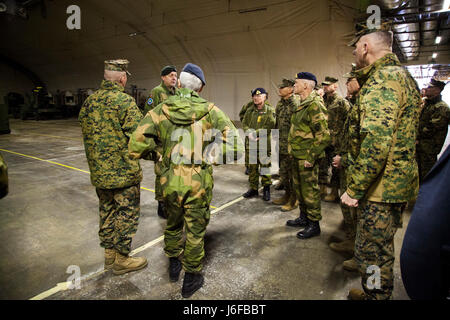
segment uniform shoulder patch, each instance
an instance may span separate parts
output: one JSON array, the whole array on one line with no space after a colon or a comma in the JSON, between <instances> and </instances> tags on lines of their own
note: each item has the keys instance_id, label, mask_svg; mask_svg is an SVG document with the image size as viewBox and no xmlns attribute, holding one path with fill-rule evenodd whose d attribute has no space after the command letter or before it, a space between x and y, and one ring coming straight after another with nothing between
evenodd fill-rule
<instances>
[{"instance_id":1,"label":"uniform shoulder patch","mask_svg":"<svg viewBox=\"0 0 450 320\"><path fill-rule=\"evenodd\" d=\"M147 100L147 104L150 105L154 104L153 103L153 99L151 98L150 98Z\"/></svg>"}]
</instances>

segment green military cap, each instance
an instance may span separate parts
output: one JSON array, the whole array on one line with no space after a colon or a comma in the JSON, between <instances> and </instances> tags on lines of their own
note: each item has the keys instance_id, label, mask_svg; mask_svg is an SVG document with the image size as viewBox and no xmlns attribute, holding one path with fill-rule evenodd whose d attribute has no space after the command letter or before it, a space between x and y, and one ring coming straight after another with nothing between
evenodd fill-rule
<instances>
[{"instance_id":1,"label":"green military cap","mask_svg":"<svg viewBox=\"0 0 450 320\"><path fill-rule=\"evenodd\" d=\"M161 71L161 76L165 76L171 73L172 72L177 72L177 71L176 67L172 65L168 65L168 66L163 67Z\"/></svg>"},{"instance_id":2,"label":"green military cap","mask_svg":"<svg viewBox=\"0 0 450 320\"><path fill-rule=\"evenodd\" d=\"M354 63L352 63L352 68L350 72L344 74L343 77L348 79L355 78L356 76L355 71L356 73L356 64Z\"/></svg>"},{"instance_id":3,"label":"green military cap","mask_svg":"<svg viewBox=\"0 0 450 320\"><path fill-rule=\"evenodd\" d=\"M283 78L282 81L282 83L278 85L278 88L292 87L294 86L295 82L294 80L290 79Z\"/></svg>"},{"instance_id":4,"label":"green military cap","mask_svg":"<svg viewBox=\"0 0 450 320\"><path fill-rule=\"evenodd\" d=\"M324 82L323 80L322 85L330 85L335 83L338 82L338 79L333 77L327 76L326 75Z\"/></svg>"},{"instance_id":5,"label":"green military cap","mask_svg":"<svg viewBox=\"0 0 450 320\"><path fill-rule=\"evenodd\" d=\"M438 87L441 91L445 88L446 83L435 79L433 77L427 87L428 88L434 87Z\"/></svg>"},{"instance_id":6,"label":"green military cap","mask_svg":"<svg viewBox=\"0 0 450 320\"><path fill-rule=\"evenodd\" d=\"M116 59L112 60L108 60L104 61L105 66L105 70L114 71L126 72L129 76L130 75L132 74L128 71L128 67L129 61L126 59Z\"/></svg>"},{"instance_id":7,"label":"green military cap","mask_svg":"<svg viewBox=\"0 0 450 320\"><path fill-rule=\"evenodd\" d=\"M386 21L381 23L378 27L370 28L368 27L366 22L358 23L356 26L356 33L354 37L347 45L348 46L355 46L356 44L362 36L372 33L382 31L391 31L392 22Z\"/></svg>"}]
</instances>

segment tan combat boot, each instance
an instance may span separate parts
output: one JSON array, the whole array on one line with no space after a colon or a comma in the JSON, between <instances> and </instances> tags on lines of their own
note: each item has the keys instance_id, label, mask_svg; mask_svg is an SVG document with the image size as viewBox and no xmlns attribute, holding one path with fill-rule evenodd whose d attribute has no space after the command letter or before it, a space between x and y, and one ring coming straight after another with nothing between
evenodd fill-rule
<instances>
[{"instance_id":1,"label":"tan combat boot","mask_svg":"<svg viewBox=\"0 0 450 320\"><path fill-rule=\"evenodd\" d=\"M339 199L338 188L332 186L331 193L324 197L324 201L331 202L335 202Z\"/></svg>"},{"instance_id":2,"label":"tan combat boot","mask_svg":"<svg viewBox=\"0 0 450 320\"><path fill-rule=\"evenodd\" d=\"M353 239L349 239L351 240L345 240L341 242L333 242L329 244L330 248L335 251L338 252L345 253L349 253L353 255L354 251L355 240Z\"/></svg>"},{"instance_id":3,"label":"tan combat boot","mask_svg":"<svg viewBox=\"0 0 450 320\"><path fill-rule=\"evenodd\" d=\"M354 272L358 272L359 271L359 267L357 262L356 261L354 257L352 257L352 258L343 262L343 269L344 269L348 271Z\"/></svg>"},{"instance_id":4,"label":"tan combat boot","mask_svg":"<svg viewBox=\"0 0 450 320\"><path fill-rule=\"evenodd\" d=\"M114 249L105 249L105 254L104 269L107 270L111 270L115 261L116 257L116 250Z\"/></svg>"},{"instance_id":5,"label":"tan combat boot","mask_svg":"<svg viewBox=\"0 0 450 320\"><path fill-rule=\"evenodd\" d=\"M349 291L348 298L350 300L367 300L367 295L362 290L353 288Z\"/></svg>"},{"instance_id":6,"label":"tan combat boot","mask_svg":"<svg viewBox=\"0 0 450 320\"><path fill-rule=\"evenodd\" d=\"M298 208L299 203L296 197L295 193L292 193L290 198L288 202L288 203L283 206L282 206L281 210L282 212L286 212L291 211L297 208Z\"/></svg>"},{"instance_id":7,"label":"tan combat boot","mask_svg":"<svg viewBox=\"0 0 450 320\"><path fill-rule=\"evenodd\" d=\"M287 204L290 198L290 194L286 192L281 198L274 199L272 202L273 204L278 205L283 205Z\"/></svg>"},{"instance_id":8,"label":"tan combat boot","mask_svg":"<svg viewBox=\"0 0 450 320\"><path fill-rule=\"evenodd\" d=\"M113 273L116 275L120 275L124 274L128 272L136 271L142 269L147 266L148 263L146 258L140 257L130 257L126 255L122 255L121 253L117 252L115 261L112 270L113 268Z\"/></svg>"},{"instance_id":9,"label":"tan combat boot","mask_svg":"<svg viewBox=\"0 0 450 320\"><path fill-rule=\"evenodd\" d=\"M327 186L323 184L321 184L320 187L320 193L322 198L326 196L327 194Z\"/></svg>"}]
</instances>

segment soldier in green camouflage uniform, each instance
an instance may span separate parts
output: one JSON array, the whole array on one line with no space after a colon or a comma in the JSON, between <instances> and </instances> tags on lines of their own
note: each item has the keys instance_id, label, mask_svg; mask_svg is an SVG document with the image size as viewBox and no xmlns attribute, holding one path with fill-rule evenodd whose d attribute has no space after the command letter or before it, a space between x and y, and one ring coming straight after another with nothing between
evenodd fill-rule
<instances>
[{"instance_id":1,"label":"soldier in green camouflage uniform","mask_svg":"<svg viewBox=\"0 0 450 320\"><path fill-rule=\"evenodd\" d=\"M142 179L142 172L138 161L130 159L127 148L130 134L134 131L142 117L141 113L132 97L123 92L127 79L127 72L128 60L105 60L105 79L101 84L100 89L86 99L79 113L79 120L81 125L86 155L90 171L90 177L99 198L100 223L99 234L101 245L105 250L105 269L113 269L114 274L120 274L141 269L147 265L147 260L143 258L135 258L127 257L131 249L131 241L136 232L140 213L140 183Z\"/></svg>"},{"instance_id":2,"label":"soldier in green camouflage uniform","mask_svg":"<svg viewBox=\"0 0 450 320\"><path fill-rule=\"evenodd\" d=\"M243 121L243 128L246 133L249 133L248 138L248 143L246 147L249 154L248 158L249 168L249 185L250 189L242 196L249 198L258 195L259 179L261 174L261 183L264 188L263 200L270 201L270 186L272 185L270 172L271 164L270 160L271 152L271 136L270 132L275 126L275 111L271 106L266 103L266 92L264 88L256 88L252 93L253 103L246 112ZM266 150L261 147L260 143L265 140L267 141Z\"/></svg>"},{"instance_id":3,"label":"soldier in green camouflage uniform","mask_svg":"<svg viewBox=\"0 0 450 320\"><path fill-rule=\"evenodd\" d=\"M343 136L344 128L344 124L347 118L349 107L348 102L336 93L338 79L331 77L326 77L323 83L325 94L324 99L325 105L328 111L328 127L330 131L331 139L331 144L326 150L326 165L324 174L328 174L328 170L333 158L337 155L336 151L340 142L339 137ZM325 201L333 202L339 199L338 191L340 184L340 180L341 170L335 167L332 167L332 172L330 181L331 193L324 198Z\"/></svg>"},{"instance_id":4,"label":"soldier in green camouflage uniform","mask_svg":"<svg viewBox=\"0 0 450 320\"><path fill-rule=\"evenodd\" d=\"M173 66L165 66L161 71L161 80L162 80L160 85L152 89L150 95L147 100L145 107L144 115L150 110L154 108L164 101L169 97L175 95L176 91L177 77L177 69ZM157 149L154 154L155 156L154 162L155 184L155 200L158 201L158 208L157 212L160 217L165 219L166 215L164 205L163 193L161 185L160 180L162 169L162 163L161 159L162 151Z\"/></svg>"},{"instance_id":5,"label":"soldier in green camouflage uniform","mask_svg":"<svg viewBox=\"0 0 450 320\"><path fill-rule=\"evenodd\" d=\"M287 226L305 227L305 229L296 234L299 239L306 239L311 237L320 235L321 205L320 192L318 182L319 165L320 159L325 156L325 148L329 145L330 139L326 116L326 109L323 104L323 100L314 89L317 84L317 80L315 76L308 72L302 72L297 74L295 89L295 93L300 95L301 99L300 105L294 113L291 120L291 126L288 139L288 149L289 153L294 159L293 164L294 168L293 173L294 188L297 193L300 209L300 217L294 220L287 221Z\"/></svg>"},{"instance_id":6,"label":"soldier in green camouflage uniform","mask_svg":"<svg viewBox=\"0 0 450 320\"><path fill-rule=\"evenodd\" d=\"M243 153L243 144L239 137L236 144L233 137L238 137L238 132L228 116L215 105L200 97L197 92L201 91L205 83L203 72L198 66L188 63L180 74L180 81L182 88L177 91L176 95L170 97L146 115L133 134L129 144L130 156L135 159L145 157L156 150L157 146L162 146L163 156L163 171L161 177L164 198L168 214L167 226L164 233L165 253L170 259L169 275L172 281L177 281L181 268L179 257L184 252L182 266L186 273L182 291L183 297L188 297L201 287L203 283L203 278L200 273L203 267L202 261L204 256L204 237L210 217L210 204L212 196L213 180L211 163L220 163L222 156L232 155L226 161L233 161L235 152ZM207 133L215 130L221 133L223 144L216 144L215 161L208 161L212 152L206 151L211 141L207 139ZM183 244L183 226L186 231L186 240Z\"/></svg>"},{"instance_id":7,"label":"soldier in green camouflage uniform","mask_svg":"<svg viewBox=\"0 0 450 320\"><path fill-rule=\"evenodd\" d=\"M441 93L445 86L444 82L439 81L432 79L430 84L425 93L426 97L425 104L421 112L419 123L417 150L417 158L419 170L420 183L424 179L426 175L431 169L437 160L437 156L440 152L442 148L446 138L448 130L448 126L450 121L450 111L449 107L442 99Z\"/></svg>"},{"instance_id":8,"label":"soldier in green camouflage uniform","mask_svg":"<svg viewBox=\"0 0 450 320\"><path fill-rule=\"evenodd\" d=\"M8 194L8 169L7 164L2 155L0 153L0 199L4 197Z\"/></svg>"},{"instance_id":9,"label":"soldier in green camouflage uniform","mask_svg":"<svg viewBox=\"0 0 450 320\"><path fill-rule=\"evenodd\" d=\"M290 211L296 208L298 204L295 191L293 190L292 169L292 158L288 152L288 139L291 123L291 118L293 113L297 108L300 102L300 97L293 94L293 87L296 81L284 78L279 86L280 96L281 98L277 105L275 110L276 114L276 127L279 131L279 173L282 186L283 185L286 192L282 198L273 200L273 203L277 205L283 205L281 211Z\"/></svg>"},{"instance_id":10,"label":"soldier in green camouflage uniform","mask_svg":"<svg viewBox=\"0 0 450 320\"><path fill-rule=\"evenodd\" d=\"M255 107L253 100L251 100L241 108L241 110L239 114L239 118L242 125L244 123L243 122L245 114L250 108ZM247 136L245 139L245 164L246 170L245 172L248 176L249 172L249 152L248 147L249 141ZM265 102L264 102L267 106L272 108L270 104L267 99L268 99L268 93L266 93L266 98ZM252 92L254 91L253 89Z\"/></svg>"},{"instance_id":11,"label":"soldier in green camouflage uniform","mask_svg":"<svg viewBox=\"0 0 450 320\"><path fill-rule=\"evenodd\" d=\"M392 53L392 32L388 31L389 25L384 24L378 29L370 29L364 26L350 45L356 45L354 52L357 67L356 76L361 87L357 101L360 112L360 126L350 126L349 136L351 165L348 170L348 182L347 191L341 197L343 203L349 206L359 208L359 212L355 249L355 258L359 265L364 291L353 289L349 292L349 299L391 299L394 281L393 272L394 258L394 236L397 230L402 224L402 213L407 202L416 198L418 190L418 171L415 156L415 143L418 124L420 97L417 84L407 70L402 67L396 55Z\"/></svg>"},{"instance_id":12,"label":"soldier in green camouflage uniform","mask_svg":"<svg viewBox=\"0 0 450 320\"><path fill-rule=\"evenodd\" d=\"M341 195L347 190L347 171L348 167L349 139L348 133L350 126L359 126L359 121L352 115L359 110L356 105L356 99L360 88L355 73L356 69L356 65L353 65L352 71L342 76L347 79L346 85L347 87L347 96L346 100L349 106L348 115L343 126L343 130L339 130L338 134L335 138L335 155L332 166L339 169L340 195ZM343 216L346 236L346 240L339 242L333 242L329 245L334 251L348 253L353 256L355 243L357 219L357 209L341 203L341 209ZM353 258L343 263L343 268L349 271L358 271L358 267L355 260Z\"/></svg>"}]
</instances>

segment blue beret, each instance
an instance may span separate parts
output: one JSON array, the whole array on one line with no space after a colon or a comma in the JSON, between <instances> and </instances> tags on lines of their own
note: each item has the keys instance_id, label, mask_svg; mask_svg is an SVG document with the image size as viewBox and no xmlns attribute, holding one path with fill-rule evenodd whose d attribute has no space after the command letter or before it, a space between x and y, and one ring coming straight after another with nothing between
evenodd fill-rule
<instances>
[{"instance_id":1,"label":"blue beret","mask_svg":"<svg viewBox=\"0 0 450 320\"><path fill-rule=\"evenodd\" d=\"M203 71L202 70L199 66L196 65L191 63L187 63L184 67L182 71L182 72L186 72L194 75L202 81L203 85L206 85L206 82Z\"/></svg>"},{"instance_id":2,"label":"blue beret","mask_svg":"<svg viewBox=\"0 0 450 320\"><path fill-rule=\"evenodd\" d=\"M251 93L252 97L257 94L259 95L260 94L267 94L266 90L263 88L257 88L251 91Z\"/></svg>"},{"instance_id":3,"label":"blue beret","mask_svg":"<svg viewBox=\"0 0 450 320\"><path fill-rule=\"evenodd\" d=\"M300 79L311 80L315 82L317 86L317 79L315 75L311 73L307 72L301 72L296 75L296 79Z\"/></svg>"}]
</instances>

